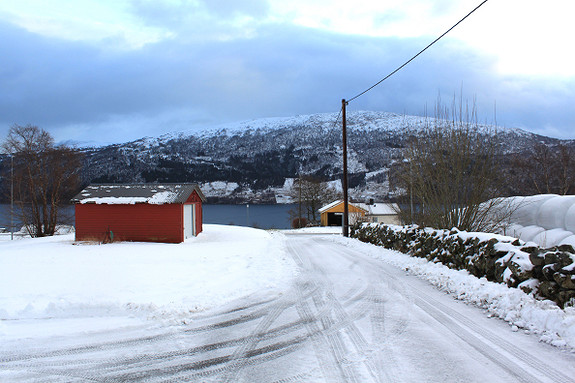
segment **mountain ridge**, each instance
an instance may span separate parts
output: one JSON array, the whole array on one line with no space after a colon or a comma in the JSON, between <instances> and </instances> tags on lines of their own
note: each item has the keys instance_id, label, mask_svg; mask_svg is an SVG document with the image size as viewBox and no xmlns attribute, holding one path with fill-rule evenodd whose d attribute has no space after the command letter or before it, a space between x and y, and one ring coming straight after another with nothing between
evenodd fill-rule
<instances>
[{"instance_id":1,"label":"mountain ridge","mask_svg":"<svg viewBox=\"0 0 575 383\"><path fill-rule=\"evenodd\" d=\"M218 125L198 132L183 131L165 134L158 137L147 137L125 143L83 149L86 154L83 174L84 182L194 182L201 185L210 199L216 202L288 202L289 183L299 175L312 175L336 184L342 173L341 119L334 112L299 116L258 119ZM386 112L354 111L347 114L348 138L348 166L351 194L355 198L393 199L397 191L389 181L389 169L395 162L403 160L402 151L409 134L415 134L433 120L425 117L400 115ZM562 140L539 135L516 128L503 128L479 123L479 128L488 132L497 131L506 155L525 152L537 142L553 145L560 143L574 144L574 140Z\"/></svg>"}]
</instances>

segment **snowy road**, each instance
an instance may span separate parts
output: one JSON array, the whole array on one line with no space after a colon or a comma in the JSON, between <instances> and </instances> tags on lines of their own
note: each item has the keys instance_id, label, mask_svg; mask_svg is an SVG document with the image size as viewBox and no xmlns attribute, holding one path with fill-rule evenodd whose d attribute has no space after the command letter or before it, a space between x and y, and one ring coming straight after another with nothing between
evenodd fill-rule
<instances>
[{"instance_id":1,"label":"snowy road","mask_svg":"<svg viewBox=\"0 0 575 383\"><path fill-rule=\"evenodd\" d=\"M575 355L539 342L535 337L512 331L503 321L487 317L481 310L461 303L397 268L315 235L289 235L287 241L289 253L300 269L297 279L281 297L273 300L246 299L196 318L191 324L171 326L148 323L85 335L79 338L57 337L39 343L32 339L0 346L0 381L69 382L119 382L138 381L161 382L432 382L575 382Z\"/></svg>"}]
</instances>

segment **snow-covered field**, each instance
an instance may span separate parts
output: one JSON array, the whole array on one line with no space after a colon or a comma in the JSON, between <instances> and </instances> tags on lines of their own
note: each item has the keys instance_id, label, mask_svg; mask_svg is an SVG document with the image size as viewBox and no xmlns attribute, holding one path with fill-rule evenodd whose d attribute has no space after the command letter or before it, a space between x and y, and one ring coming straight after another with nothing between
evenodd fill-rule
<instances>
[{"instance_id":1,"label":"snow-covered field","mask_svg":"<svg viewBox=\"0 0 575 383\"><path fill-rule=\"evenodd\" d=\"M261 230L232 226L204 225L204 233L181 244L130 243L117 243L102 245L95 243L74 243L73 234L35 239L20 239L13 241L0 241L0 338L42 335L55 335L69 331L86 331L117 327L132 321L146 321L150 319L172 322L184 322L191 315L249 295L276 296L294 276L295 266L286 254L282 236ZM36 330L39 319L44 321L41 329Z\"/></svg>"}]
</instances>

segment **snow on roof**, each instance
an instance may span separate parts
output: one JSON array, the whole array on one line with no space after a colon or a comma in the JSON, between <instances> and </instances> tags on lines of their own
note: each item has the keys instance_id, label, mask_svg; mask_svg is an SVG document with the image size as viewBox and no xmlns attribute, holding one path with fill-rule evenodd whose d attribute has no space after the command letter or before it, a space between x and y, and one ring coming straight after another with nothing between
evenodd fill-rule
<instances>
[{"instance_id":1,"label":"snow on roof","mask_svg":"<svg viewBox=\"0 0 575 383\"><path fill-rule=\"evenodd\" d=\"M321 213L322 213L334 207L343 202L342 200L337 200L333 202L320 208L319 211Z\"/></svg>"},{"instance_id":2,"label":"snow on roof","mask_svg":"<svg viewBox=\"0 0 575 383\"><path fill-rule=\"evenodd\" d=\"M375 216L384 215L396 215L399 211L399 206L395 203L387 203L377 202L373 204L368 204L360 203L355 205L362 208L366 210L368 215L377 215Z\"/></svg>"},{"instance_id":3,"label":"snow on roof","mask_svg":"<svg viewBox=\"0 0 575 383\"><path fill-rule=\"evenodd\" d=\"M203 201L205 197L197 185L183 183L185 184L111 184L91 185L87 187L74 197L70 202L84 204L88 203L105 204L134 204L139 203L158 204L184 203L195 190Z\"/></svg>"},{"instance_id":4,"label":"snow on roof","mask_svg":"<svg viewBox=\"0 0 575 383\"><path fill-rule=\"evenodd\" d=\"M357 203L353 202L348 204L364 210L365 210L367 215L396 215L399 210L398 204L392 203L388 203L378 202L373 204ZM322 213L344 202L341 200L337 200L319 209L319 212Z\"/></svg>"},{"instance_id":5,"label":"snow on roof","mask_svg":"<svg viewBox=\"0 0 575 383\"><path fill-rule=\"evenodd\" d=\"M324 206L318 210L321 213L331 209L336 206L343 203L343 200L338 200ZM349 202L348 205L361 209L366 211L366 214L368 210L360 205L362 205L363 204L353 203Z\"/></svg>"}]
</instances>

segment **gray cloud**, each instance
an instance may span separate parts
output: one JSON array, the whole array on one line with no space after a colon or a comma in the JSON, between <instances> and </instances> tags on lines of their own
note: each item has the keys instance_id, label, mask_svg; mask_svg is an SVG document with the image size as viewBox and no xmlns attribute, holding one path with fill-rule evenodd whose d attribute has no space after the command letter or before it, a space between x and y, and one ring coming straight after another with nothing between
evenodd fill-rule
<instances>
[{"instance_id":1,"label":"gray cloud","mask_svg":"<svg viewBox=\"0 0 575 383\"><path fill-rule=\"evenodd\" d=\"M7 37L0 42L3 61L0 67L0 138L12 123L33 123L49 130L60 140L117 142L179 130L208 128L211 124L254 118L338 111L342 98L350 98L373 84L428 43L421 39L371 38L341 35L302 28L281 26L259 27L257 37L223 41L170 39L132 51L108 50L104 47L44 38L6 24L0 24L0 35ZM447 98L463 89L465 99L477 98L482 120L493 120L493 105L497 102L497 121L506 126L521 126L533 131L564 137L575 137L574 115L570 107L575 99L573 84L552 83L549 79L526 80L522 78L499 77L493 69L493 58L482 56L446 39L396 75L350 105L353 110L369 109L411 114L422 114L426 105L434 105L439 91Z\"/></svg>"},{"instance_id":2,"label":"gray cloud","mask_svg":"<svg viewBox=\"0 0 575 383\"><path fill-rule=\"evenodd\" d=\"M168 1L132 0L130 4L130 10L134 16L147 25L171 32L180 42L216 41L240 39L253 34L260 20L265 19L269 11L269 6L267 0L248 0L244 1L222 0L208 0L194 1L186 0Z\"/></svg>"}]
</instances>

